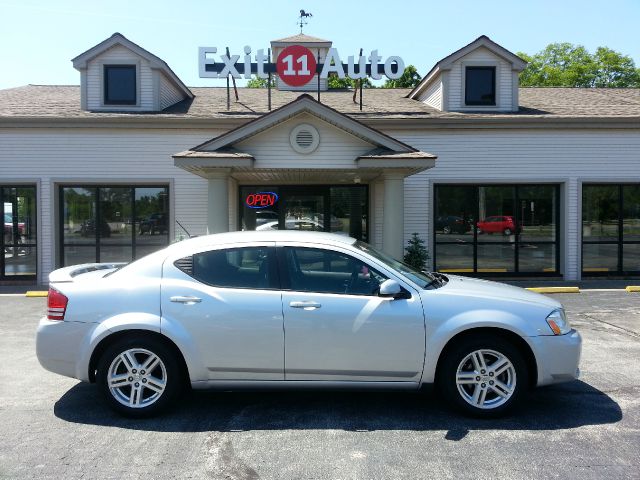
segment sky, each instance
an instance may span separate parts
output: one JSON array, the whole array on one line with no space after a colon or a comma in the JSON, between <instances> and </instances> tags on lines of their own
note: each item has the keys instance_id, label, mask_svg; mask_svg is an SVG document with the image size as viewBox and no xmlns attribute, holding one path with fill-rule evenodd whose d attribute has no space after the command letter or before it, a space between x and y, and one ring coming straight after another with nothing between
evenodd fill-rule
<instances>
[{"instance_id":1,"label":"sky","mask_svg":"<svg viewBox=\"0 0 640 480\"><path fill-rule=\"evenodd\" d=\"M423 76L437 61L484 34L512 52L536 53L552 42L567 42L584 45L591 53L599 46L606 46L629 56L640 66L640 0L438 0L371 0L354 2L331 0L243 0L239 1L193 0L170 1L166 0L0 0L0 89L30 84L79 85L80 75L72 66L71 59L117 32L163 59L188 86L224 86L225 80L198 77L198 46L229 47L232 54L242 54L244 46L267 49L270 41L299 33L297 20L300 9L313 13L303 33L333 41L345 63L347 55L357 55L361 47L368 54L375 49L385 58L391 55L400 55L406 64L413 64Z\"/></svg>"}]
</instances>

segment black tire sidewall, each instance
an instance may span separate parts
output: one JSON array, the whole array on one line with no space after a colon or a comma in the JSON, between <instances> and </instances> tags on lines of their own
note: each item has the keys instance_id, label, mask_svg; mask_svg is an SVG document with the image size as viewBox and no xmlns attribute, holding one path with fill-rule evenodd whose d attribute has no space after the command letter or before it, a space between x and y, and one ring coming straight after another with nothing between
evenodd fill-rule
<instances>
[{"instance_id":1,"label":"black tire sidewall","mask_svg":"<svg viewBox=\"0 0 640 480\"><path fill-rule=\"evenodd\" d=\"M512 410L522 399L529 385L529 373L523 356L511 342L500 337L486 336L480 336L475 338L468 337L460 341L447 351L438 372L437 384L444 400L460 412L471 416L489 418L501 416ZM456 381L457 368L462 360L472 352L481 349L496 351L506 356L512 364L516 372L516 389L512 396L504 405L491 409L481 409L474 407L465 401L458 391Z\"/></svg>"},{"instance_id":2,"label":"black tire sidewall","mask_svg":"<svg viewBox=\"0 0 640 480\"><path fill-rule=\"evenodd\" d=\"M146 338L136 337L122 339L107 348L99 360L97 370L96 383L108 405L114 410L123 415L136 418L144 418L156 415L164 411L172 405L180 394L183 381L178 361L174 352L163 342L150 338ZM150 351L159 357L164 364L167 377L165 390L157 401L147 407L139 408L132 408L121 404L114 398L109 389L107 380L109 367L115 358L123 352L133 348L142 348Z\"/></svg>"}]
</instances>

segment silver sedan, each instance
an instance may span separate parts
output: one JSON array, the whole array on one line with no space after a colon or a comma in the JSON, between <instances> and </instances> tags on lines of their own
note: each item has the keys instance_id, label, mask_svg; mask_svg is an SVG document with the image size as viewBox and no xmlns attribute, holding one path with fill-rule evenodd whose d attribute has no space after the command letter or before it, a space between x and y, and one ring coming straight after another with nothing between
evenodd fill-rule
<instances>
[{"instance_id":1,"label":"silver sedan","mask_svg":"<svg viewBox=\"0 0 640 480\"><path fill-rule=\"evenodd\" d=\"M416 389L431 383L448 404L463 412L479 416L498 416L520 402L528 388L577 379L582 337L570 326L560 303L523 289L487 281L418 271L350 237L314 232L267 231L227 233L185 240L127 265L91 264L62 268L51 273L47 316L41 319L37 334L37 355L44 369L98 385L110 407L128 416L152 416L172 405L186 388L341 388Z\"/></svg>"}]
</instances>

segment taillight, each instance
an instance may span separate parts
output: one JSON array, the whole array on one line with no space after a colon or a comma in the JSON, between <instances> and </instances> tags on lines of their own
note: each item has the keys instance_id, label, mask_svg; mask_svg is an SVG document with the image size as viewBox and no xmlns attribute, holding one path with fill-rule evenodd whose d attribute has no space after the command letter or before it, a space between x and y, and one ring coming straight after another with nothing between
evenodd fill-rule
<instances>
[{"instance_id":1,"label":"taillight","mask_svg":"<svg viewBox=\"0 0 640 480\"><path fill-rule=\"evenodd\" d=\"M53 288L49 288L48 297L48 305L47 303L48 313L47 318L50 320L56 320L60 321L64 320L65 313L68 301L67 297L58 291Z\"/></svg>"}]
</instances>

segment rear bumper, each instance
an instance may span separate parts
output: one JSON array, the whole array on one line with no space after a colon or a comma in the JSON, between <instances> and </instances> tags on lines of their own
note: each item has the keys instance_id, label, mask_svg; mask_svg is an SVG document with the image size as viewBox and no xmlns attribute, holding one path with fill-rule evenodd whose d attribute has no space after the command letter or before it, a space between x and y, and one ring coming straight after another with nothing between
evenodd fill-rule
<instances>
[{"instance_id":1,"label":"rear bumper","mask_svg":"<svg viewBox=\"0 0 640 480\"><path fill-rule=\"evenodd\" d=\"M547 336L529 337L537 359L538 373L537 385L540 386L570 381L579 378L579 364L581 353L582 343L582 339L579 333L575 329L565 335L553 336Z\"/></svg>"},{"instance_id":2,"label":"rear bumper","mask_svg":"<svg viewBox=\"0 0 640 480\"><path fill-rule=\"evenodd\" d=\"M83 347L87 345L93 331L97 325L92 323L88 323L61 321L51 321L45 317L40 320L36 335L36 352L39 362L45 369L55 373L85 381L88 381L88 366L82 365L80 360Z\"/></svg>"}]
</instances>

